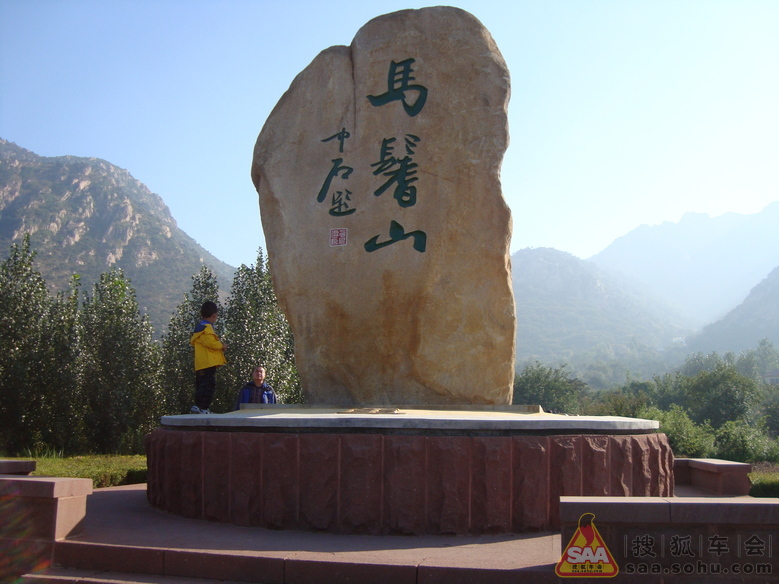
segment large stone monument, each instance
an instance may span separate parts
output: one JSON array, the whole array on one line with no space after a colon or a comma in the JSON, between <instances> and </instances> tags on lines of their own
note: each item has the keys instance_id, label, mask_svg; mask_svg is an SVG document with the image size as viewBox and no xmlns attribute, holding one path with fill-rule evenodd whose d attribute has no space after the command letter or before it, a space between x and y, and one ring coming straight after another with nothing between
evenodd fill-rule
<instances>
[{"instance_id":1,"label":"large stone monument","mask_svg":"<svg viewBox=\"0 0 779 584\"><path fill-rule=\"evenodd\" d=\"M272 112L257 140L252 167L276 294L294 332L296 361L308 404L510 404L514 371L515 316L509 266L510 212L501 194L500 167L508 141L506 110L509 96L509 70L488 31L471 14L449 6L399 11L372 20L357 33L351 45L325 49L294 81Z\"/></svg>"}]
</instances>

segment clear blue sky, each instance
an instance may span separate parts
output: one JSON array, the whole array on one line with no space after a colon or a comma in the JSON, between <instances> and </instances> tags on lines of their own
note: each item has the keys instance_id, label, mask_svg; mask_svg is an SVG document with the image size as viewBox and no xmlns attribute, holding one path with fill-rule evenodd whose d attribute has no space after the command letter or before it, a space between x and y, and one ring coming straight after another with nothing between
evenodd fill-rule
<instances>
[{"instance_id":1,"label":"clear blue sky","mask_svg":"<svg viewBox=\"0 0 779 584\"><path fill-rule=\"evenodd\" d=\"M549 246L587 258L639 225L676 221L685 213L757 212L779 197L779 0L469 0L449 3L472 12L491 32L509 66L513 83L509 115L511 142L501 170L504 192L515 222L511 251L530 246ZM429 3L363 0L319 1L307 0L0 0L0 136L43 156L70 155L100 157L127 170L165 200L180 227L218 257L231 264L253 263L258 245L264 247L255 192L249 174L253 145L266 117L294 77L325 47L349 44L359 28L373 17L400 9L423 7Z\"/></svg>"}]
</instances>

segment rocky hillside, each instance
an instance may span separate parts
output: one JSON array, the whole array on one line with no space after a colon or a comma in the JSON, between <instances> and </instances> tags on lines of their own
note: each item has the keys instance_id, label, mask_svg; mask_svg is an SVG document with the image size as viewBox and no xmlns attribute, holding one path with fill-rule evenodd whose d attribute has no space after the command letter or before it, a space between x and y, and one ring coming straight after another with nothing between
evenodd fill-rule
<instances>
[{"instance_id":1,"label":"rocky hillside","mask_svg":"<svg viewBox=\"0 0 779 584\"><path fill-rule=\"evenodd\" d=\"M135 287L141 309L148 314L158 334L163 332L171 313L191 284L191 276L205 264L216 273L223 288L228 290L234 269L214 257L179 228L162 199L124 170L100 159L68 156L42 157L0 138L0 253L5 257L12 242L19 242L26 232L30 234L38 268L53 289L66 289L72 274L78 273L87 289L104 272L113 267L121 268Z\"/></svg>"},{"instance_id":2,"label":"rocky hillside","mask_svg":"<svg viewBox=\"0 0 779 584\"><path fill-rule=\"evenodd\" d=\"M517 363L519 367L530 358L543 360L557 359L562 361L600 346L608 346L611 352L618 355L621 349L641 344L658 350L672 345L675 339L687 335L692 328L689 322L638 285L608 274L589 261L581 260L570 254L549 248L522 249L512 255L512 273L517 311Z\"/></svg>"}]
</instances>

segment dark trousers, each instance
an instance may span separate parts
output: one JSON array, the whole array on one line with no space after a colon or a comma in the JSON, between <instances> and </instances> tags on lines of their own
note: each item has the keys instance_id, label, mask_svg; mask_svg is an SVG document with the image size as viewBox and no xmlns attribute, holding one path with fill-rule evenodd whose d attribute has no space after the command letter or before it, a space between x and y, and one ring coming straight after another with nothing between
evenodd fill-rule
<instances>
[{"instance_id":1,"label":"dark trousers","mask_svg":"<svg viewBox=\"0 0 779 584\"><path fill-rule=\"evenodd\" d=\"M216 389L216 379L215 381L216 366L196 371L195 388L195 404L201 409L209 409Z\"/></svg>"}]
</instances>

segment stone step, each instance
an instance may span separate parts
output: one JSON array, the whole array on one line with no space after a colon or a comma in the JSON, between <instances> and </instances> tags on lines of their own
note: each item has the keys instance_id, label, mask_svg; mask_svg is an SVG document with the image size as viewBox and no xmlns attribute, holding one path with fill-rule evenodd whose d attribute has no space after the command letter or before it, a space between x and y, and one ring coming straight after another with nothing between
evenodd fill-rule
<instances>
[{"instance_id":1,"label":"stone step","mask_svg":"<svg viewBox=\"0 0 779 584\"><path fill-rule=\"evenodd\" d=\"M55 543L53 567L91 571L95 573L130 573L142 578L160 577L194 579L200 583L204 581L215 582L235 581L256 583L281 582L284 578L284 558L236 551L172 549L92 543L66 540ZM136 580L143 583L148 580Z\"/></svg>"},{"instance_id":2,"label":"stone step","mask_svg":"<svg viewBox=\"0 0 779 584\"><path fill-rule=\"evenodd\" d=\"M53 567L38 572L26 574L16 581L16 584L235 584L230 581L149 574L93 570L73 568Z\"/></svg>"}]
</instances>

